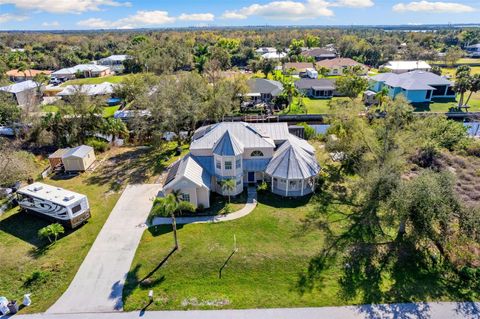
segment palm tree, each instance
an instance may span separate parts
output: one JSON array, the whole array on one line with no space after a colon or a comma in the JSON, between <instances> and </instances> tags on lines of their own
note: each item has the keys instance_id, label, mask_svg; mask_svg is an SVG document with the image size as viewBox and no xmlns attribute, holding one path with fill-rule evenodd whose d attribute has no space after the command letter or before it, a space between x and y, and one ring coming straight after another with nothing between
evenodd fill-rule
<instances>
[{"instance_id":1,"label":"palm tree","mask_svg":"<svg viewBox=\"0 0 480 319\"><path fill-rule=\"evenodd\" d=\"M129 133L127 127L123 121L119 119L111 118L106 118L103 124L102 130L104 134L113 136L112 137L112 144L115 144L116 139L119 138L124 138L128 137Z\"/></svg>"},{"instance_id":2,"label":"palm tree","mask_svg":"<svg viewBox=\"0 0 480 319\"><path fill-rule=\"evenodd\" d=\"M480 74L476 74L470 77L470 86L469 88L470 92L468 97L465 103L467 106L473 93L480 91Z\"/></svg>"},{"instance_id":3,"label":"palm tree","mask_svg":"<svg viewBox=\"0 0 480 319\"><path fill-rule=\"evenodd\" d=\"M383 87L382 89L375 94L375 98L379 103L379 105L381 108L389 95L389 90L387 87Z\"/></svg>"},{"instance_id":4,"label":"palm tree","mask_svg":"<svg viewBox=\"0 0 480 319\"><path fill-rule=\"evenodd\" d=\"M47 226L43 228L38 231L38 236L42 238L46 238L50 241L48 242L55 244L57 240L59 235L64 233L65 232L64 228L61 224L57 223L55 223ZM51 237L51 236L53 236L53 242Z\"/></svg>"},{"instance_id":5,"label":"palm tree","mask_svg":"<svg viewBox=\"0 0 480 319\"><path fill-rule=\"evenodd\" d=\"M465 72L460 72L462 73L459 73L454 86L455 91L460 94L460 98L458 103L458 107L462 107L463 105L465 92L469 90L470 86L471 78L469 74Z\"/></svg>"},{"instance_id":6,"label":"palm tree","mask_svg":"<svg viewBox=\"0 0 480 319\"><path fill-rule=\"evenodd\" d=\"M236 182L235 179L226 179L221 182L222 188L222 190L225 194L225 191L228 195L228 200L230 204L230 193L235 190L236 186Z\"/></svg>"},{"instance_id":7,"label":"palm tree","mask_svg":"<svg viewBox=\"0 0 480 319\"><path fill-rule=\"evenodd\" d=\"M293 82L294 81L289 81L284 83L283 84L283 90L282 95L283 93L286 97L288 102L288 110L290 109L290 105L291 105L293 101L293 97L297 95L297 91Z\"/></svg>"},{"instance_id":8,"label":"palm tree","mask_svg":"<svg viewBox=\"0 0 480 319\"><path fill-rule=\"evenodd\" d=\"M173 192L165 197L155 199L153 205L152 211L150 217L151 218L157 216L166 216L170 215L172 219L172 226L174 237L174 245L175 249L178 249L179 245L178 246L177 231L176 224L175 213L178 209L178 203L176 197Z\"/></svg>"}]
</instances>

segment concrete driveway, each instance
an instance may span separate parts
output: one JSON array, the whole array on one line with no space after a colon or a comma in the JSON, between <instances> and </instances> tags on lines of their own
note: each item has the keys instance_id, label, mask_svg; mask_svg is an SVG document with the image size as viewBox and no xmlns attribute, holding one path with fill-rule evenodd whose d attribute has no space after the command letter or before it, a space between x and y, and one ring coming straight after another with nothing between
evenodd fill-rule
<instances>
[{"instance_id":1,"label":"concrete driveway","mask_svg":"<svg viewBox=\"0 0 480 319\"><path fill-rule=\"evenodd\" d=\"M157 184L143 184L141 185L131 185L127 186L100 232L70 285L65 292L46 313L50 314L83 313L108 312L123 310L122 293L124 283L138 245L145 227L145 223L153 201L161 187Z\"/></svg>"}]
</instances>

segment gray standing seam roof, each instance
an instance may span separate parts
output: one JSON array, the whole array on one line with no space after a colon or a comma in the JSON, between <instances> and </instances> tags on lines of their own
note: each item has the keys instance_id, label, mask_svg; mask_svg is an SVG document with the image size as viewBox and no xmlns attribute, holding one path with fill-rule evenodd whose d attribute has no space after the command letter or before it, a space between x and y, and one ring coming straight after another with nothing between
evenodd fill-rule
<instances>
[{"instance_id":1,"label":"gray standing seam roof","mask_svg":"<svg viewBox=\"0 0 480 319\"><path fill-rule=\"evenodd\" d=\"M195 159L196 158L188 154L170 166L169 172L167 175L167 179L165 183L164 188L168 188L173 182L178 180L184 177L200 187L211 188L211 177L207 170L202 167Z\"/></svg>"},{"instance_id":2,"label":"gray standing seam roof","mask_svg":"<svg viewBox=\"0 0 480 319\"><path fill-rule=\"evenodd\" d=\"M216 144L213 153L218 155L225 156L236 156L242 154L244 149L243 145L233 136L230 134L228 130L227 130Z\"/></svg>"}]
</instances>

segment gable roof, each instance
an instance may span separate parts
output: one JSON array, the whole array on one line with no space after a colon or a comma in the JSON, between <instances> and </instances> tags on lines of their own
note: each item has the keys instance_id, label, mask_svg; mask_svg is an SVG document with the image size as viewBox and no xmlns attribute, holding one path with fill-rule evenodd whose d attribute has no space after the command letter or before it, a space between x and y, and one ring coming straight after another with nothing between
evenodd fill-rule
<instances>
[{"instance_id":1,"label":"gable roof","mask_svg":"<svg viewBox=\"0 0 480 319\"><path fill-rule=\"evenodd\" d=\"M73 67L60 69L52 73L52 75L74 74L78 72L100 72L110 69L108 68L110 67L101 65L93 64L80 64Z\"/></svg>"},{"instance_id":2,"label":"gable roof","mask_svg":"<svg viewBox=\"0 0 480 319\"><path fill-rule=\"evenodd\" d=\"M305 56L316 57L336 57L336 54L334 50L326 48L311 48L313 49L308 49L302 52L301 54Z\"/></svg>"},{"instance_id":3,"label":"gable roof","mask_svg":"<svg viewBox=\"0 0 480 319\"><path fill-rule=\"evenodd\" d=\"M83 158L88 154L93 151L93 148L91 146L85 145L81 145L67 150L62 156L62 160L63 158L74 157Z\"/></svg>"},{"instance_id":4,"label":"gable roof","mask_svg":"<svg viewBox=\"0 0 480 319\"><path fill-rule=\"evenodd\" d=\"M271 138L276 142L283 141L288 139L290 135L288 127L288 123L284 122L280 122L276 123L254 123L248 124L253 127L264 136L267 136Z\"/></svg>"},{"instance_id":5,"label":"gable roof","mask_svg":"<svg viewBox=\"0 0 480 319\"><path fill-rule=\"evenodd\" d=\"M73 95L78 92L91 96L112 94L114 90L114 84L107 82L103 82L105 83L97 84L72 85L67 86L60 92L56 94L59 96L68 96Z\"/></svg>"},{"instance_id":6,"label":"gable roof","mask_svg":"<svg viewBox=\"0 0 480 319\"><path fill-rule=\"evenodd\" d=\"M320 167L314 155L306 151L294 140L285 141L276 152L266 168L266 173L273 177L291 180L309 178L317 175L320 171Z\"/></svg>"},{"instance_id":7,"label":"gable roof","mask_svg":"<svg viewBox=\"0 0 480 319\"><path fill-rule=\"evenodd\" d=\"M298 89L310 89L312 88L318 90L335 90L335 82L334 80L326 79L315 79L303 78L295 82L295 87Z\"/></svg>"},{"instance_id":8,"label":"gable roof","mask_svg":"<svg viewBox=\"0 0 480 319\"><path fill-rule=\"evenodd\" d=\"M332 59L328 59L317 62L316 65L318 67L334 68L339 67L350 67L358 65L365 67L364 65L352 59L348 58L334 58Z\"/></svg>"},{"instance_id":9,"label":"gable roof","mask_svg":"<svg viewBox=\"0 0 480 319\"><path fill-rule=\"evenodd\" d=\"M221 122L213 125L205 126L200 128L194 133L190 147L192 151L204 149L213 151L219 140L223 137L225 132L228 130L230 135L234 137L239 144L246 148L265 148L263 147L271 148L276 146L270 137L266 136L252 126L244 122Z\"/></svg>"},{"instance_id":10,"label":"gable roof","mask_svg":"<svg viewBox=\"0 0 480 319\"><path fill-rule=\"evenodd\" d=\"M309 68L313 68L313 63L305 62L288 62L284 64L283 69L286 70L292 69L301 70Z\"/></svg>"},{"instance_id":11,"label":"gable roof","mask_svg":"<svg viewBox=\"0 0 480 319\"><path fill-rule=\"evenodd\" d=\"M210 188L211 184L211 177L209 173L199 164L191 154L187 154L187 155L177 161L170 166L166 181L165 182L164 189L171 189L179 181L184 178L190 181L199 187L203 187Z\"/></svg>"},{"instance_id":12,"label":"gable roof","mask_svg":"<svg viewBox=\"0 0 480 319\"><path fill-rule=\"evenodd\" d=\"M430 72L417 70L400 74L390 73L382 73L372 77L372 79L376 81L383 82L387 85L394 87L399 87L406 90L433 90L435 85L452 85L452 82L442 77Z\"/></svg>"},{"instance_id":13,"label":"gable roof","mask_svg":"<svg viewBox=\"0 0 480 319\"><path fill-rule=\"evenodd\" d=\"M405 70L426 69L431 69L431 66L427 63L424 61L419 61L389 61L385 64L380 67L382 67L387 68L393 70Z\"/></svg>"},{"instance_id":14,"label":"gable roof","mask_svg":"<svg viewBox=\"0 0 480 319\"><path fill-rule=\"evenodd\" d=\"M232 136L228 130L227 130L216 144L213 150L213 153L218 155L225 156L236 156L242 154L244 149L243 145L233 136Z\"/></svg>"},{"instance_id":15,"label":"gable roof","mask_svg":"<svg viewBox=\"0 0 480 319\"><path fill-rule=\"evenodd\" d=\"M23 77L21 76L33 77L38 74L43 74L48 75L52 73L52 71L46 70L40 70L30 69L22 71L21 71L17 69L13 69L6 72L7 77L8 76Z\"/></svg>"},{"instance_id":16,"label":"gable roof","mask_svg":"<svg viewBox=\"0 0 480 319\"><path fill-rule=\"evenodd\" d=\"M272 96L276 96L280 94L283 90L283 86L280 82L272 80L256 78L252 79L248 79L247 83L249 87L249 93L256 93L271 94Z\"/></svg>"},{"instance_id":17,"label":"gable roof","mask_svg":"<svg viewBox=\"0 0 480 319\"><path fill-rule=\"evenodd\" d=\"M10 92L8 93L16 94L24 91L33 89L37 88L37 83L31 80L26 80L28 81L24 81L6 86L2 87L0 87L0 91Z\"/></svg>"}]
</instances>

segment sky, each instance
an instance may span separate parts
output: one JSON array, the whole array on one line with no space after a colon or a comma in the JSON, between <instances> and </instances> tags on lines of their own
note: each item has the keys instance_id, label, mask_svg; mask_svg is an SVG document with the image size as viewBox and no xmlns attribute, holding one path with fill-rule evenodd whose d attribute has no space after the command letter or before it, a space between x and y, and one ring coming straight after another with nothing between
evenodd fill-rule
<instances>
[{"instance_id":1,"label":"sky","mask_svg":"<svg viewBox=\"0 0 480 319\"><path fill-rule=\"evenodd\" d=\"M480 0L420 0L416 1L406 0L238 0L129 0L0 0L0 30L68 30L153 28L205 26L300 25L376 25L472 23L480 23Z\"/></svg>"}]
</instances>

